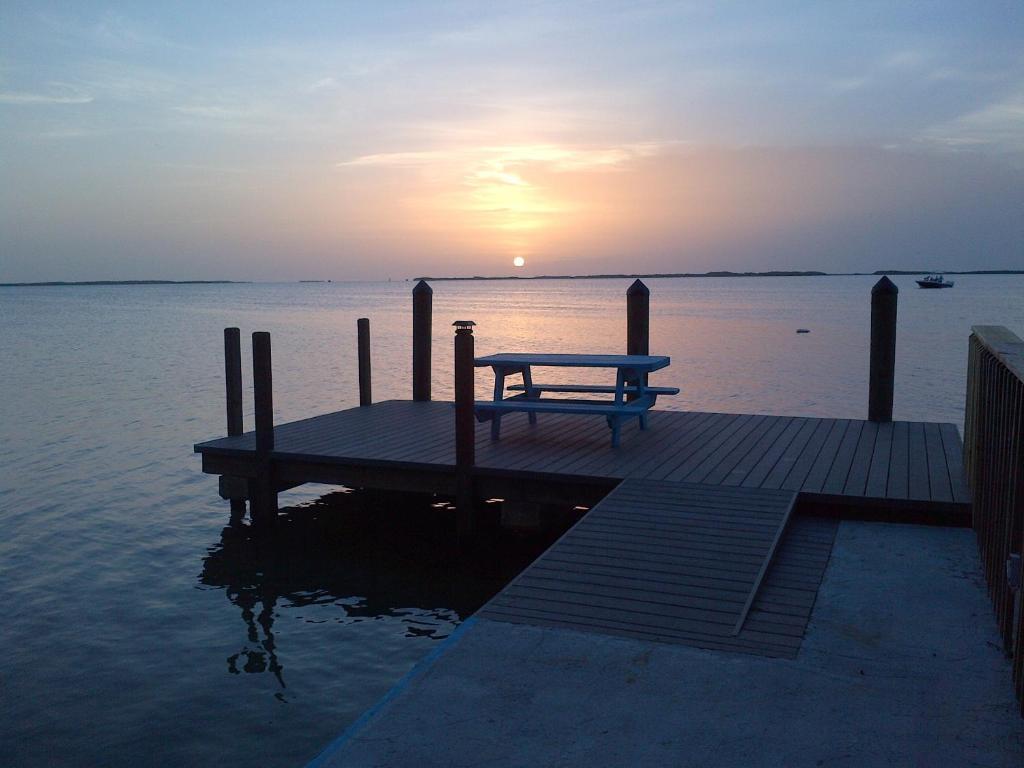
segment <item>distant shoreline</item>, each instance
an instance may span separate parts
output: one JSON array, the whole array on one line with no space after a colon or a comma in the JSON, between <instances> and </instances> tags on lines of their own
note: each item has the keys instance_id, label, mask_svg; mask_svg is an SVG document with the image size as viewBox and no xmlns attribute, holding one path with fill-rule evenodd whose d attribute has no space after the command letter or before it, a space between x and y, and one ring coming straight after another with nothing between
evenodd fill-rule
<instances>
[{"instance_id":1,"label":"distant shoreline","mask_svg":"<svg viewBox=\"0 0 1024 768\"><path fill-rule=\"evenodd\" d=\"M650 278L795 277L914 275L943 274L948 275L1024 275L1024 270L879 270L872 272L854 272L832 273L817 271L774 271L756 272L713 271L701 273L634 273L522 276L518 275L476 276L423 276L410 279L414 281L423 280L436 282L449 281L571 280ZM53 281L0 283L0 287L126 286L252 284L256 281L222 280L99 280L95 281ZM275 281L282 283L295 282L301 284L329 283L333 280L318 280L303 279L295 281ZM380 280L356 282L383 282ZM402 282L410 282L408 277Z\"/></svg>"},{"instance_id":2,"label":"distant shoreline","mask_svg":"<svg viewBox=\"0 0 1024 768\"><path fill-rule=\"evenodd\" d=\"M101 280L99 281L57 281L35 282L0 283L0 287L42 287L65 286L100 286L123 285L182 285L205 284L224 284L245 283L250 281L213 280Z\"/></svg>"},{"instance_id":3,"label":"distant shoreline","mask_svg":"<svg viewBox=\"0 0 1024 768\"><path fill-rule=\"evenodd\" d=\"M501 276L476 276L462 277L452 276L434 277L426 276L414 278L414 280L439 281L481 281L504 280L540 280L613 279L636 278L691 278L714 277L798 277L920 275L938 274L961 275L979 275L1024 274L1023 270L878 270L873 272L830 273L818 271L775 271L753 272L715 271L701 273L628 273L573 275L548 275L526 276L511 275Z\"/></svg>"}]
</instances>

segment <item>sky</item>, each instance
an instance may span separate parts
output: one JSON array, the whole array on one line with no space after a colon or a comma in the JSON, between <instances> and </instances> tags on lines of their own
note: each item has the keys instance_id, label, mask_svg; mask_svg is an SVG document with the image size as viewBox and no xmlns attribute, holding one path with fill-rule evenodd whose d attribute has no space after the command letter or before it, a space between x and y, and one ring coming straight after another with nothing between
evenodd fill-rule
<instances>
[{"instance_id":1,"label":"sky","mask_svg":"<svg viewBox=\"0 0 1024 768\"><path fill-rule=\"evenodd\" d=\"M0 282L109 279L397 279L416 276L797 269L843 271L1024 268L1024 2L818 2L314 3L43 3L0 2Z\"/></svg>"}]
</instances>

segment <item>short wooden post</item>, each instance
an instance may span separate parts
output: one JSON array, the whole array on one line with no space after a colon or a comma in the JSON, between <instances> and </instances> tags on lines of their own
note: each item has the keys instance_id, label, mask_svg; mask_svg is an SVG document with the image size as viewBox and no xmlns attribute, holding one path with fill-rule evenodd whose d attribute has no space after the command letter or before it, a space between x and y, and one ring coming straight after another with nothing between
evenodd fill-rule
<instances>
[{"instance_id":1,"label":"short wooden post","mask_svg":"<svg viewBox=\"0 0 1024 768\"><path fill-rule=\"evenodd\" d=\"M413 303L413 371L413 401L429 401L431 397L431 351L432 329L432 289L425 280L420 280L412 291Z\"/></svg>"},{"instance_id":2,"label":"short wooden post","mask_svg":"<svg viewBox=\"0 0 1024 768\"><path fill-rule=\"evenodd\" d=\"M240 331L238 327L224 328L226 402L227 432L228 436L240 436L243 432L242 387L240 341ZM246 508L245 498L230 498L230 505L232 516L239 517L245 514Z\"/></svg>"},{"instance_id":3,"label":"short wooden post","mask_svg":"<svg viewBox=\"0 0 1024 768\"><path fill-rule=\"evenodd\" d=\"M454 346L455 413L456 477L456 516L457 538L460 544L464 544L473 534L475 498L473 484L473 470L475 462L474 385L474 338L472 329L475 324L471 321L457 321L452 325L456 328Z\"/></svg>"},{"instance_id":4,"label":"short wooden post","mask_svg":"<svg viewBox=\"0 0 1024 768\"><path fill-rule=\"evenodd\" d=\"M276 520L278 505L277 492L270 455L274 445L271 348L270 334L266 332L254 332L252 336L253 348L253 372L256 440L256 477L252 484L252 518L254 523L260 526L272 525Z\"/></svg>"},{"instance_id":5,"label":"short wooden post","mask_svg":"<svg viewBox=\"0 0 1024 768\"><path fill-rule=\"evenodd\" d=\"M358 370L359 398L360 406L368 406L372 404L370 327L368 318L358 318L357 324Z\"/></svg>"},{"instance_id":6,"label":"short wooden post","mask_svg":"<svg viewBox=\"0 0 1024 768\"><path fill-rule=\"evenodd\" d=\"M871 328L868 419L877 422L891 422L893 410L898 288L888 277L883 276L871 290Z\"/></svg>"},{"instance_id":7,"label":"short wooden post","mask_svg":"<svg viewBox=\"0 0 1024 768\"><path fill-rule=\"evenodd\" d=\"M636 279L627 290L627 344L626 355L649 355L649 336L650 324L649 320L650 290L640 279ZM636 398L636 394L627 394L627 400L632 400ZM637 385L637 381L630 381L626 383Z\"/></svg>"}]
</instances>

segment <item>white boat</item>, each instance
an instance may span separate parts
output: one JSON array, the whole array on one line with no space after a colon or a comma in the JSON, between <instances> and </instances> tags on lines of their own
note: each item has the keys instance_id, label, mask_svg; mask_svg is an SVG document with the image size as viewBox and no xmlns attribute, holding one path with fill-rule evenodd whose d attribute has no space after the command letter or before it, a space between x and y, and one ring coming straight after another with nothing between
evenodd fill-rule
<instances>
[{"instance_id":1,"label":"white boat","mask_svg":"<svg viewBox=\"0 0 1024 768\"><path fill-rule=\"evenodd\" d=\"M928 289L937 288L950 288L954 286L954 282L945 280L943 275L935 274L937 275L929 275L926 277L916 281L919 287Z\"/></svg>"}]
</instances>

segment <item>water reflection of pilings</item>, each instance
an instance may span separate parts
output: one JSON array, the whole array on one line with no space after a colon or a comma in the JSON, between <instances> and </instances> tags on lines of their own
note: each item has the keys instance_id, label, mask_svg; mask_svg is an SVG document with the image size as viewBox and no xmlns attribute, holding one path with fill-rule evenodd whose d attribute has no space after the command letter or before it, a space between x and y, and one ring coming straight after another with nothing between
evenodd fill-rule
<instances>
[{"instance_id":1,"label":"water reflection of pilings","mask_svg":"<svg viewBox=\"0 0 1024 768\"><path fill-rule=\"evenodd\" d=\"M229 599L242 609L242 617L247 627L248 642L258 649L247 648L233 655L228 658L228 669L231 674L262 672L268 671L274 674L281 688L287 688L283 676L283 668L276 655L273 631L273 613L278 598L272 594L263 594L258 599L249 591L240 591L233 596L229 593ZM254 612L257 601L261 607L259 613ZM261 637L257 625L264 632ZM244 657L244 661L239 670L239 663Z\"/></svg>"},{"instance_id":2,"label":"water reflection of pilings","mask_svg":"<svg viewBox=\"0 0 1024 768\"><path fill-rule=\"evenodd\" d=\"M284 669L273 630L278 609L331 604L339 607L339 620L353 622L384 617L397 617L406 622L407 635L444 637L546 548L555 532L530 536L497 535L470 557L455 558L450 546L453 521L450 505L436 498L393 493L345 491L331 493L311 503L284 510L271 536L259 534L236 519L223 529L219 541L210 548L198 580L205 586L224 589L229 601L240 609L248 645L227 659L229 673L272 673L282 688L286 687Z\"/></svg>"}]
</instances>

